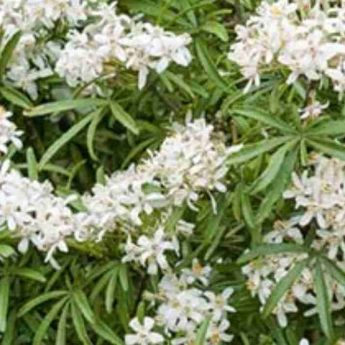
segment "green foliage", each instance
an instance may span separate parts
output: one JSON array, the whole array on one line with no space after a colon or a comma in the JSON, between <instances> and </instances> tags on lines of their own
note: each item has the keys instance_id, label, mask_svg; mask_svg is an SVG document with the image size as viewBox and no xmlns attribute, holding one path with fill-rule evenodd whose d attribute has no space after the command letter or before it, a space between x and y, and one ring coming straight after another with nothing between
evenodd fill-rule
<instances>
[{"instance_id":1,"label":"green foliage","mask_svg":"<svg viewBox=\"0 0 345 345\"><path fill-rule=\"evenodd\" d=\"M146 87L139 92L129 71L118 78L106 99L85 97L71 91L62 80L43 80L40 85L40 98L33 102L25 94L2 82L0 88L1 104L14 112L16 122L23 131L26 150L13 157L17 167L33 180L51 180L61 195L83 193L112 172L126 167L145 155L148 149L155 150L165 137L170 118L182 123L189 112L196 118L205 115L216 128L225 133L225 140L230 144L243 144L243 149L229 158L229 192L217 199L217 214L212 213L209 201L204 202L194 220L197 225L195 236L182 244L183 256L178 268L188 266L195 257L205 260L215 267L216 274L212 282L214 290L231 285L235 290L234 303L237 313L230 317L235 344L261 344L296 345L304 334L311 335L317 344L332 344L345 335L343 327L336 324L330 310L325 274L329 274L341 284L345 285L345 272L321 254L317 255L309 248L293 244L268 245L261 243L263 234L271 227L274 220L292 212L291 204L282 200L282 194L290 182L292 172L304 168L308 154L314 151L345 160L345 121L340 102L334 99L331 91L324 90L324 97L332 102L323 118L302 123L297 110L306 104L308 83L287 87L281 73L266 74L261 85L247 94L242 93L245 84L236 67L227 60L226 55L234 38L235 25L244 22L259 1L253 0L119 0L121 11L136 15L143 14L146 19L174 32L189 32L193 38L192 51L194 58L190 68L173 67L160 76L152 74ZM0 270L0 336L2 345L18 344L95 345L107 344L122 345L130 319L150 309L142 300L145 290L157 290L157 281L148 277L142 270L134 270L121 263L118 233L110 234L100 243L80 243L70 240L70 253L56 257L62 268L58 272L45 263L42 255L31 249L23 256L17 254L15 241L3 231L0 235L0 256L3 261ZM275 288L261 314L258 301L250 296L240 267L250 261L267 255L287 252L309 253L311 258L296 264ZM287 328L281 330L270 314L302 271L313 260L317 262L314 271L317 296L317 315L307 318L293 315ZM0 57L0 72L2 76L20 36L19 31L5 46ZM205 320L199 329L196 345L203 344L209 320ZM171 219L171 224L187 211L183 209Z\"/></svg>"}]
</instances>

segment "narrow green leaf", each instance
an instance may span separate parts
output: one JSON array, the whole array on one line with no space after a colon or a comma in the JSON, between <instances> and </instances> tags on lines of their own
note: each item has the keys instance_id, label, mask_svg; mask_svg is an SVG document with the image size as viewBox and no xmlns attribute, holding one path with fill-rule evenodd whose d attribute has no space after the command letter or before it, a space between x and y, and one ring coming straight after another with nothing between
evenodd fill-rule
<instances>
[{"instance_id":1,"label":"narrow green leaf","mask_svg":"<svg viewBox=\"0 0 345 345\"><path fill-rule=\"evenodd\" d=\"M97 334L110 343L114 345L125 345L122 341L113 331L107 324L100 320L97 320L92 326L92 327Z\"/></svg>"},{"instance_id":2,"label":"narrow green leaf","mask_svg":"<svg viewBox=\"0 0 345 345\"><path fill-rule=\"evenodd\" d=\"M205 319L199 328L196 335L196 339L195 344L198 345L205 345L206 343L206 339L207 331L209 327L210 321L210 317L209 317Z\"/></svg>"},{"instance_id":3,"label":"narrow green leaf","mask_svg":"<svg viewBox=\"0 0 345 345\"><path fill-rule=\"evenodd\" d=\"M270 295L264 307L263 312L263 316L266 317L270 315L281 299L285 295L289 289L298 278L309 261L309 258L304 260L296 263L294 266L277 284Z\"/></svg>"},{"instance_id":4,"label":"narrow green leaf","mask_svg":"<svg viewBox=\"0 0 345 345\"><path fill-rule=\"evenodd\" d=\"M37 297L32 299L26 303L19 309L18 313L18 317L21 317L39 305L50 300L58 298L66 295L68 291L61 290L57 290L55 291L51 291L43 294Z\"/></svg>"},{"instance_id":5,"label":"narrow green leaf","mask_svg":"<svg viewBox=\"0 0 345 345\"><path fill-rule=\"evenodd\" d=\"M128 273L127 266L125 265L121 265L119 271L120 284L121 284L123 291L128 291Z\"/></svg>"},{"instance_id":6,"label":"narrow green leaf","mask_svg":"<svg viewBox=\"0 0 345 345\"><path fill-rule=\"evenodd\" d=\"M260 234L258 230L259 229L255 223L255 218L251 204L250 199L248 195L245 191L242 191L241 196L241 205L242 213L244 220L246 224L250 230L252 238L253 243L258 243L260 236Z\"/></svg>"},{"instance_id":7,"label":"narrow green leaf","mask_svg":"<svg viewBox=\"0 0 345 345\"><path fill-rule=\"evenodd\" d=\"M318 136L335 135L333 136L340 135L344 135L345 133L345 121L343 120L336 120L334 121L326 121L319 125L314 127L308 128L310 129L307 128L306 134L311 136L315 136L320 137Z\"/></svg>"},{"instance_id":8,"label":"narrow green leaf","mask_svg":"<svg viewBox=\"0 0 345 345\"><path fill-rule=\"evenodd\" d=\"M227 85L223 79L221 77L218 72L217 68L211 58L207 50L205 43L199 39L197 39L195 45L196 43L196 50L198 58L205 71L210 78L221 90L226 91L227 91Z\"/></svg>"},{"instance_id":9,"label":"narrow green leaf","mask_svg":"<svg viewBox=\"0 0 345 345\"><path fill-rule=\"evenodd\" d=\"M15 250L10 246L9 245L1 244L0 245L0 256L4 258L8 258L9 257L16 254Z\"/></svg>"},{"instance_id":10,"label":"narrow green leaf","mask_svg":"<svg viewBox=\"0 0 345 345\"><path fill-rule=\"evenodd\" d=\"M110 108L112 113L116 120L118 120L122 125L128 129L137 136L139 133L139 129L136 123L133 119L119 104L114 101L110 101Z\"/></svg>"},{"instance_id":11,"label":"narrow green leaf","mask_svg":"<svg viewBox=\"0 0 345 345\"><path fill-rule=\"evenodd\" d=\"M227 30L224 25L216 21L209 21L207 22L200 28L204 31L212 34L216 36L221 40L224 42L226 42L230 39L229 38Z\"/></svg>"},{"instance_id":12,"label":"narrow green leaf","mask_svg":"<svg viewBox=\"0 0 345 345\"><path fill-rule=\"evenodd\" d=\"M74 300L76 305L83 315L87 321L91 324L95 322L95 316L91 308L87 298L85 294L82 290L75 290L73 294Z\"/></svg>"},{"instance_id":13,"label":"narrow green leaf","mask_svg":"<svg viewBox=\"0 0 345 345\"><path fill-rule=\"evenodd\" d=\"M7 324L6 330L3 336L1 343L1 345L11 345L15 344L15 340L16 332L17 329L16 324L17 316L16 309L14 309L10 311Z\"/></svg>"},{"instance_id":14,"label":"narrow green leaf","mask_svg":"<svg viewBox=\"0 0 345 345\"><path fill-rule=\"evenodd\" d=\"M68 298L69 297L65 297L54 305L50 310L41 323L36 332L33 341L32 345L41 345L46 335L51 324L65 304Z\"/></svg>"},{"instance_id":15,"label":"narrow green leaf","mask_svg":"<svg viewBox=\"0 0 345 345\"><path fill-rule=\"evenodd\" d=\"M7 324L7 314L8 312L9 300L10 284L9 277L6 276L1 279L0 284L0 331L1 333L5 332Z\"/></svg>"},{"instance_id":16,"label":"narrow green leaf","mask_svg":"<svg viewBox=\"0 0 345 345\"><path fill-rule=\"evenodd\" d=\"M283 243L279 244L264 244L256 246L256 247L248 252L241 255L237 262L239 264L244 264L257 258L260 256L280 254L287 253L303 253L308 252L306 248L300 245L291 243Z\"/></svg>"},{"instance_id":17,"label":"narrow green leaf","mask_svg":"<svg viewBox=\"0 0 345 345\"><path fill-rule=\"evenodd\" d=\"M66 345L66 325L67 317L69 309L69 304L66 304L64 307L59 320L57 329L56 340L55 345Z\"/></svg>"},{"instance_id":18,"label":"narrow green leaf","mask_svg":"<svg viewBox=\"0 0 345 345\"><path fill-rule=\"evenodd\" d=\"M187 94L193 99L195 98L194 92L193 91L188 84L184 81L182 76L174 74L174 73L167 71L164 73L169 80L177 86L178 86L178 88L182 90Z\"/></svg>"},{"instance_id":19,"label":"narrow green leaf","mask_svg":"<svg viewBox=\"0 0 345 345\"><path fill-rule=\"evenodd\" d=\"M128 273L127 266L125 265L121 265L119 269L119 276L120 284L122 288L124 291L128 291L129 286L128 281Z\"/></svg>"},{"instance_id":20,"label":"narrow green leaf","mask_svg":"<svg viewBox=\"0 0 345 345\"><path fill-rule=\"evenodd\" d=\"M234 108L236 109L231 109L231 113L235 115L239 115L252 119L254 119L267 125L280 130L283 132L293 134L297 133L297 131L287 123L282 120L278 117L273 116L264 111L260 109L254 108L244 108L246 109Z\"/></svg>"},{"instance_id":21,"label":"narrow green leaf","mask_svg":"<svg viewBox=\"0 0 345 345\"><path fill-rule=\"evenodd\" d=\"M279 172L274 180L271 185L271 187L266 196L263 200L261 204L257 213L257 223L262 223L268 216L272 212L272 207L281 197L285 189L291 178L292 171L293 171L298 154L298 150L295 148L289 152L284 161Z\"/></svg>"},{"instance_id":22,"label":"narrow green leaf","mask_svg":"<svg viewBox=\"0 0 345 345\"><path fill-rule=\"evenodd\" d=\"M334 278L339 284L345 286L345 271L341 268L334 262L326 257L322 257L322 262L326 269L328 274Z\"/></svg>"},{"instance_id":23,"label":"narrow green leaf","mask_svg":"<svg viewBox=\"0 0 345 345\"><path fill-rule=\"evenodd\" d=\"M14 268L11 272L12 274L25 278L32 280L33 280L44 283L45 281L46 283L46 279L43 274L33 269L29 268Z\"/></svg>"},{"instance_id":24,"label":"narrow green leaf","mask_svg":"<svg viewBox=\"0 0 345 345\"><path fill-rule=\"evenodd\" d=\"M251 188L250 193L253 195L265 189L269 185L271 184L278 174L284 161L287 151L291 148L291 144L289 143L280 148L271 156L269 164L265 170L260 176L253 184Z\"/></svg>"},{"instance_id":25,"label":"narrow green leaf","mask_svg":"<svg viewBox=\"0 0 345 345\"><path fill-rule=\"evenodd\" d=\"M29 147L26 152L26 158L28 166L28 174L30 179L33 180L37 180L38 178L38 166L36 158L34 151L32 147Z\"/></svg>"},{"instance_id":26,"label":"narrow green leaf","mask_svg":"<svg viewBox=\"0 0 345 345\"><path fill-rule=\"evenodd\" d=\"M79 338L83 345L93 345L88 336L85 325L84 321L80 312L75 303L71 303L71 307L73 324L77 334Z\"/></svg>"},{"instance_id":27,"label":"narrow green leaf","mask_svg":"<svg viewBox=\"0 0 345 345\"><path fill-rule=\"evenodd\" d=\"M237 164L245 162L251 159L255 158L259 155L270 151L275 148L281 145L287 141L292 139L289 137L281 137L265 140L252 144L245 145L240 151L231 155L227 161L228 164Z\"/></svg>"},{"instance_id":28,"label":"narrow green leaf","mask_svg":"<svg viewBox=\"0 0 345 345\"><path fill-rule=\"evenodd\" d=\"M93 107L98 107L104 105L106 105L106 101L104 100L92 98L84 99L77 99L58 101L37 106L24 113L25 116L32 117L41 116L53 113L59 113L65 111Z\"/></svg>"},{"instance_id":29,"label":"narrow green leaf","mask_svg":"<svg viewBox=\"0 0 345 345\"><path fill-rule=\"evenodd\" d=\"M118 269L116 268L115 268L109 280L109 282L107 286L105 298L105 302L106 310L108 313L112 313L115 296L115 290L116 286Z\"/></svg>"},{"instance_id":30,"label":"narrow green leaf","mask_svg":"<svg viewBox=\"0 0 345 345\"><path fill-rule=\"evenodd\" d=\"M316 294L316 305L322 329L326 336L330 339L333 337L333 329L331 311L330 300L330 296L328 292L328 288L325 281L324 274L323 274L320 260L317 260L315 268L315 274L314 279Z\"/></svg>"},{"instance_id":31,"label":"narrow green leaf","mask_svg":"<svg viewBox=\"0 0 345 345\"><path fill-rule=\"evenodd\" d=\"M83 130L92 119L95 113L91 113L73 126L50 146L46 151L42 157L39 163L39 170L42 170L44 167L52 158L62 147L76 136L79 132Z\"/></svg>"},{"instance_id":32,"label":"narrow green leaf","mask_svg":"<svg viewBox=\"0 0 345 345\"><path fill-rule=\"evenodd\" d=\"M8 86L5 86L0 88L0 92L3 97L8 101L13 104L25 109L29 109L29 108L33 107L33 104L29 98L25 95L19 91L13 88Z\"/></svg>"},{"instance_id":33,"label":"narrow green leaf","mask_svg":"<svg viewBox=\"0 0 345 345\"><path fill-rule=\"evenodd\" d=\"M91 122L88 128L87 133L87 146L89 154L92 159L96 161L98 160L98 158L94 150L94 139L98 125L102 120L105 114L103 109L102 108L95 111Z\"/></svg>"},{"instance_id":34,"label":"narrow green leaf","mask_svg":"<svg viewBox=\"0 0 345 345\"><path fill-rule=\"evenodd\" d=\"M12 57L14 51L21 37L22 33L18 31L8 40L5 46L1 52L0 63L0 76L1 78L5 75L6 69Z\"/></svg>"},{"instance_id":35,"label":"narrow green leaf","mask_svg":"<svg viewBox=\"0 0 345 345\"><path fill-rule=\"evenodd\" d=\"M308 139L307 142L317 150L330 155L341 160L345 160L345 146L341 144L336 143L335 141L329 140L324 140L320 139L318 140L314 140Z\"/></svg>"}]
</instances>

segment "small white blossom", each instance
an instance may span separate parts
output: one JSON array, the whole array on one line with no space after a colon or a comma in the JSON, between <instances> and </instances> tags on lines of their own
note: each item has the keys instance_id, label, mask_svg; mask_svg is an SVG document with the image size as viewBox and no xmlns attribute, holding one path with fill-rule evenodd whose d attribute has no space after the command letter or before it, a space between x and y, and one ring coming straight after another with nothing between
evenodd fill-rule
<instances>
[{"instance_id":1,"label":"small white blossom","mask_svg":"<svg viewBox=\"0 0 345 345\"><path fill-rule=\"evenodd\" d=\"M139 318L134 318L129 324L132 329L137 333L131 334L125 336L125 341L126 345L146 345L159 344L163 342L164 340L163 336L158 333L152 331L154 324L154 320L149 317L145 317L142 325L138 319Z\"/></svg>"}]
</instances>

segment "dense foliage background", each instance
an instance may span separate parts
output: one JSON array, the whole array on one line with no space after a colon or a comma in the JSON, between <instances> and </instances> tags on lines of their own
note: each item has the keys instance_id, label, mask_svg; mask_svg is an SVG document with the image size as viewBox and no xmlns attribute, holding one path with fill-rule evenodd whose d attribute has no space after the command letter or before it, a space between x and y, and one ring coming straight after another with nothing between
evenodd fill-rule
<instances>
[{"instance_id":1,"label":"dense foliage background","mask_svg":"<svg viewBox=\"0 0 345 345\"><path fill-rule=\"evenodd\" d=\"M33 179L50 180L59 195L88 192L96 182L101 182L114 171L127 168L130 164L146 157L146 149L157 150L167 135L172 121L184 123L187 116L195 119L204 117L228 145L243 144L244 148L229 160L228 187L227 193L216 195L218 213L214 214L208 197L199 202L199 212L187 215L196 224L195 233L181 244L181 268L190 266L194 258L213 267L211 289L218 292L227 287L235 288L230 302L237 312L229 315L234 344L261 344L297 345L304 336L313 344L334 344L344 335L343 311L334 312L331 319L326 301L320 304L319 313L307 318L301 313L290 314L287 328L280 328L274 315L260 313L260 302L251 296L241 269L246 260L237 261L247 248L259 248L259 254L269 253L269 246L261 247L262 235L271 230L275 220L286 218L293 210L293 204L281 196L290 183L292 171L301 171L307 166L309 152L319 152L345 160L344 133L345 125L343 101L328 87L318 92L319 100L330 103L326 113L318 119L301 120L299 110L307 105L313 83L302 79L290 86L285 83L289 72L274 67L264 72L260 85L243 94L246 83L237 66L227 58L230 44L235 40L235 26L246 21L261 1L251 0L119 0L118 11L133 16L142 15L145 20L176 33L189 33L194 41L189 45L193 58L188 68L172 65L162 74L150 73L147 85L138 91L136 74L124 69L109 81L107 97L83 96L78 89L72 89L58 76L39 79L38 98L34 100L2 78L0 89L0 103L15 115L12 119L23 132L23 150L11 149L6 155L23 174ZM3 258L0 270L0 338L2 344L70 344L121 344L125 334L129 332L129 321L136 316L151 315L151 305L143 297L147 291L155 291L160 278L146 273L145 269L122 262L119 233L108 233L102 242L68 240L69 252L54 255L61 268L57 270L44 261L44 255L31 247L24 255L17 253L17 240L5 229L0 234L0 254ZM4 47L0 60L1 77L15 45L14 41ZM344 282L344 273L340 270L337 277ZM204 343L201 336L197 345Z\"/></svg>"}]
</instances>

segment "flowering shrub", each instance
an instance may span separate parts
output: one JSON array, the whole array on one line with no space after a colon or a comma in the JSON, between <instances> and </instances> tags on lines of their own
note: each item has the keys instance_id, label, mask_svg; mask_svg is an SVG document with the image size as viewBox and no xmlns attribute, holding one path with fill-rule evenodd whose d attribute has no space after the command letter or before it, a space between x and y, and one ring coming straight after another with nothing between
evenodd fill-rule
<instances>
[{"instance_id":1,"label":"flowering shrub","mask_svg":"<svg viewBox=\"0 0 345 345\"><path fill-rule=\"evenodd\" d=\"M167 345L196 345L247 344L274 345L345 344L345 112L343 104L345 88L345 3L340 0L118 0L1 0L0 5L0 332L0 344Z\"/></svg>"}]
</instances>

